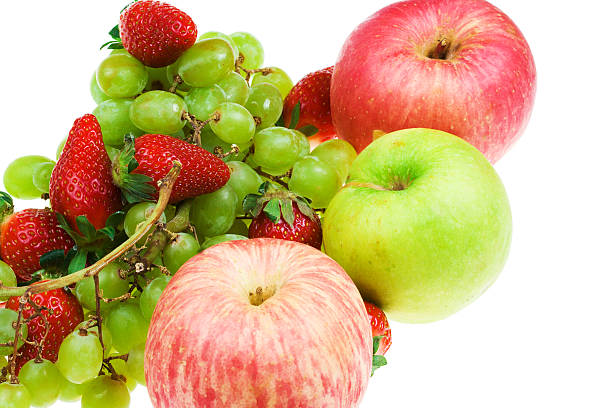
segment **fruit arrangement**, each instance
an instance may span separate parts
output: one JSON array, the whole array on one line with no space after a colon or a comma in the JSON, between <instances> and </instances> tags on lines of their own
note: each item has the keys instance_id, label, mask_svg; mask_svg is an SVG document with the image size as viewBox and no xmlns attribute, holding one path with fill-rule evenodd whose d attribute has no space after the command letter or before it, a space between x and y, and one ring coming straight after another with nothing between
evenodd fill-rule
<instances>
[{"instance_id":1,"label":"fruit arrangement","mask_svg":"<svg viewBox=\"0 0 612 408\"><path fill-rule=\"evenodd\" d=\"M147 386L154 407L284 406L358 407L374 371L388 363L384 356L392 344L388 317L401 322L431 322L450 316L477 298L496 280L508 256L511 237L511 211L503 185L489 161L497 160L525 129L535 94L535 67L526 42L510 18L484 0L420 0L389 5L356 29L347 42L336 65L315 71L296 83L279 67L265 67L263 45L250 33L199 32L191 16L171 5L155 0L139 0L124 8L89 87L97 108L75 120L53 159L31 155L13 160L4 173L5 192L0 192L0 356L0 399L7 408L50 406L56 401L79 401L86 408L130 406L130 392L139 384ZM48 208L15 211L13 199L48 199ZM494 54L478 77L469 73L488 50ZM422 35L402 38L395 32L409 25L424 29ZM439 13L427 12L443 6L447 14L442 25ZM384 75L388 65L406 72Z\"/></svg>"}]
</instances>

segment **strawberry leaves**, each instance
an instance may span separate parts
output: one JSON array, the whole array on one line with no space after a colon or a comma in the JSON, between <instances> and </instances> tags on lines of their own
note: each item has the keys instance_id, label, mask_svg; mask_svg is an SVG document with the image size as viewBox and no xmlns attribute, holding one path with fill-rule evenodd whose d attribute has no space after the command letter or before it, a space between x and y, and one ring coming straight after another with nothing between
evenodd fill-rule
<instances>
[{"instance_id":1,"label":"strawberry leaves","mask_svg":"<svg viewBox=\"0 0 612 408\"><path fill-rule=\"evenodd\" d=\"M134 173L139 164L135 157L135 140L133 135L130 134L125 136L125 143L124 148L116 158L113 164L113 179L115 184L121 189L124 200L131 204L146 201L153 201L153 196L155 189L150 183L154 180L150 177L142 174Z\"/></svg>"},{"instance_id":2,"label":"strawberry leaves","mask_svg":"<svg viewBox=\"0 0 612 408\"><path fill-rule=\"evenodd\" d=\"M308 199L300 196L290 191L279 189L268 181L262 184L258 190L259 194L250 194L246 196L243 202L243 207L245 214L249 214L255 218L262 212L274 223L278 223L284 220L288 225L293 226L295 221L296 215L293 208L293 203L295 202L300 212L305 216L314 221L316 215L314 211L310 206Z\"/></svg>"},{"instance_id":3,"label":"strawberry leaves","mask_svg":"<svg viewBox=\"0 0 612 408\"><path fill-rule=\"evenodd\" d=\"M111 36L112 40L109 41L103 44L100 48L100 50L107 48L112 50L117 49L123 49L124 47L121 41L119 27L117 24L116 26L111 29L108 34Z\"/></svg>"},{"instance_id":4,"label":"strawberry leaves","mask_svg":"<svg viewBox=\"0 0 612 408\"><path fill-rule=\"evenodd\" d=\"M384 356L376 354L380 347L381 340L385 338L385 336L374 336L373 339L373 356L371 376L373 376L375 371L380 368L388 364L387 360Z\"/></svg>"}]
</instances>

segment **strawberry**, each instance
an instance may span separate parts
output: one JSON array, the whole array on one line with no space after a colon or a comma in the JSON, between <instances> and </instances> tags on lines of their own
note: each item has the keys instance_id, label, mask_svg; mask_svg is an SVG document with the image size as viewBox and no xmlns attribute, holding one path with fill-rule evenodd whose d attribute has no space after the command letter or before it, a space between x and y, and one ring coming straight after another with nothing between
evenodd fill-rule
<instances>
[{"instance_id":1,"label":"strawberry","mask_svg":"<svg viewBox=\"0 0 612 408\"><path fill-rule=\"evenodd\" d=\"M283 115L285 125L289 127L304 130L307 135L312 135L316 134L320 138L326 137L331 139L336 133L332 121L330 105L330 93L331 79L334 67L333 66L309 74L299 81L292 89L285 100ZM307 131L308 126L316 128Z\"/></svg>"},{"instance_id":2,"label":"strawberry","mask_svg":"<svg viewBox=\"0 0 612 408\"><path fill-rule=\"evenodd\" d=\"M167 175L173 165L173 161L179 161L183 166L171 194L170 203L175 203L186 199L213 192L224 186L229 179L231 173L228 166L219 158L200 147L170 136L155 134L148 134L137 138L135 142L128 140L125 148L115 161L115 183L123 189L126 199L131 202L143 201L151 191L156 197L157 182ZM133 172L129 172L133 159L138 163ZM146 176L143 178L135 178L139 175ZM151 190L146 192L146 186ZM149 184L142 184L146 180Z\"/></svg>"},{"instance_id":3,"label":"strawberry","mask_svg":"<svg viewBox=\"0 0 612 408\"><path fill-rule=\"evenodd\" d=\"M285 190L278 190L271 187L270 182L265 182L260 189L261 195L250 194L245 198L244 207L245 213L251 214L254 218L249 228L249 238L274 238L300 242L321 250L322 240L321 222L318 215L314 212L305 199Z\"/></svg>"},{"instance_id":4,"label":"strawberry","mask_svg":"<svg viewBox=\"0 0 612 408\"><path fill-rule=\"evenodd\" d=\"M73 331L84 319L83 309L75 296L67 290L62 288L38 294L32 295L31 299L35 304L50 309L52 312L43 309L42 313L46 318L49 324L49 331L44 341L42 352L42 358L55 362L57 357L60 346L65 337ZM27 323L28 329L28 341L42 341L46 331L44 321L39 315ZM16 360L18 370L28 361L36 357L36 346L25 344L19 350L20 354ZM12 297L7 303L6 308L18 311L19 307L19 297ZM30 305L26 305L23 311L23 316L26 320L34 314L34 310Z\"/></svg>"},{"instance_id":5,"label":"strawberry","mask_svg":"<svg viewBox=\"0 0 612 408\"><path fill-rule=\"evenodd\" d=\"M104 227L108 217L122 208L121 192L113 183L110 160L105 149L99 124L95 116L88 114L75 121L62 153L52 173L50 184L50 200L53 210L63 215L73 229L78 230L76 218L84 215L96 230Z\"/></svg>"},{"instance_id":6,"label":"strawberry","mask_svg":"<svg viewBox=\"0 0 612 408\"><path fill-rule=\"evenodd\" d=\"M373 344L373 351L372 374L373 376L374 371L383 366L387 365L387 361L384 356L391 346L391 330L385 313L379 308L370 302L364 301L365 306L370 322L372 328Z\"/></svg>"},{"instance_id":7,"label":"strawberry","mask_svg":"<svg viewBox=\"0 0 612 408\"><path fill-rule=\"evenodd\" d=\"M130 6L121 14L119 28L120 38L126 50L144 64L155 68L167 66L175 62L183 52L190 48L197 40L197 29L195 23L188 15L172 5L158 1L145 0L136 2Z\"/></svg>"},{"instance_id":8,"label":"strawberry","mask_svg":"<svg viewBox=\"0 0 612 408\"><path fill-rule=\"evenodd\" d=\"M0 252L2 259L12 268L20 282L29 282L32 278L32 274L41 269L40 257L48 252L56 250L64 250L65 255L74 245L74 241L59 225L55 213L48 209L27 209L5 217L1 227Z\"/></svg>"}]
</instances>

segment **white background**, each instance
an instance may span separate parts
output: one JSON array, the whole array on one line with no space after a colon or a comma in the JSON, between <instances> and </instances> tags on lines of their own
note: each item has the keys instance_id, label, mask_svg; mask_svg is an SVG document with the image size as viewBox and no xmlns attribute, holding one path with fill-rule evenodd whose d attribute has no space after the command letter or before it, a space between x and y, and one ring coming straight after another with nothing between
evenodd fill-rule
<instances>
[{"instance_id":1,"label":"white background","mask_svg":"<svg viewBox=\"0 0 612 408\"><path fill-rule=\"evenodd\" d=\"M494 0L495 4L513 18L532 46L538 70L538 96L532 120L522 139L496 166L508 190L514 215L514 237L510 259L498 282L476 303L445 321L427 325L392 324L393 345L388 355L390 365L376 372L365 397L362 407L608 407L612 405L612 337L610 330L612 308L611 221L611 104L610 9L606 1ZM0 127L1 131L0 170L16 157L28 154L54 155L57 144L66 135L74 119L95 108L88 91L90 76L105 53L98 50L127 0L100 1L15 1L2 3L0 83ZM358 23L389 2L380 0L241 1L178 1L173 2L192 16L201 31L252 31L266 48L266 64L283 67L295 81L310 71L332 65L345 38ZM132 407L150 407L143 387L133 395ZM18 202L18 209L42 204Z\"/></svg>"}]
</instances>

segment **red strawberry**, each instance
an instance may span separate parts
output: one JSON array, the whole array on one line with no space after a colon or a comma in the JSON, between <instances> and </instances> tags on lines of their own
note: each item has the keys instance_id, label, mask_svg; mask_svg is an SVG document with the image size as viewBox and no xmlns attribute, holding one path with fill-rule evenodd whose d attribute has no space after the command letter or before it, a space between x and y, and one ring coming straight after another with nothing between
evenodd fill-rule
<instances>
[{"instance_id":1,"label":"red strawberry","mask_svg":"<svg viewBox=\"0 0 612 408\"><path fill-rule=\"evenodd\" d=\"M122 209L121 191L113 183L110 160L105 149L99 124L95 116L88 114L75 121L62 153L52 173L50 184L50 200L53 210L65 216L72 228L77 230L76 217L84 215L96 229L104 228L108 216Z\"/></svg>"},{"instance_id":2,"label":"red strawberry","mask_svg":"<svg viewBox=\"0 0 612 408\"><path fill-rule=\"evenodd\" d=\"M300 242L321 250L322 240L321 223L319 217L310 207L305 199L285 190L278 190L271 188L268 182L260 190L263 195L249 194L245 200L244 209L246 213L250 213L254 217L249 229L249 238L274 238Z\"/></svg>"},{"instance_id":3,"label":"red strawberry","mask_svg":"<svg viewBox=\"0 0 612 408\"><path fill-rule=\"evenodd\" d=\"M154 181L149 183L157 189L157 182L167 175L172 167L173 161L179 161L182 165L181 171L172 191L170 203L175 203L186 199L213 192L224 186L229 179L231 173L228 166L219 158L200 147L170 136L154 134L147 134L136 139L134 147L128 146L122 153L115 165L116 183L123 188L128 201L138 201L138 190L134 199L131 199L130 194L142 187L135 185L131 185L129 178L139 174L149 177ZM138 167L129 175L126 171L131 160L131 153L138 163Z\"/></svg>"},{"instance_id":4,"label":"red strawberry","mask_svg":"<svg viewBox=\"0 0 612 408\"><path fill-rule=\"evenodd\" d=\"M152 67L163 67L174 63L180 55L194 44L197 38L197 28L192 19L185 13L173 6L159 1L146 0L136 2L126 9L121 15L119 28L121 41L126 50L146 65Z\"/></svg>"},{"instance_id":5,"label":"red strawberry","mask_svg":"<svg viewBox=\"0 0 612 408\"><path fill-rule=\"evenodd\" d=\"M31 274L41 269L39 258L46 253L54 250L63 249L66 254L74 245L74 241L59 225L55 213L48 209L27 209L8 216L1 225L0 253L3 260L12 268L20 282L31 281Z\"/></svg>"},{"instance_id":6,"label":"red strawberry","mask_svg":"<svg viewBox=\"0 0 612 408\"><path fill-rule=\"evenodd\" d=\"M302 79L294 86L285 100L283 116L284 120L286 126L290 126L292 121L293 112L297 104L300 103L299 112L299 119L294 128L300 129L310 125L318 129L317 136L330 138L336 134L332 122L330 106L330 92L331 80L334 66L332 66L309 74Z\"/></svg>"},{"instance_id":7,"label":"red strawberry","mask_svg":"<svg viewBox=\"0 0 612 408\"><path fill-rule=\"evenodd\" d=\"M49 323L49 331L43 345L42 358L55 362L57 357L60 346L65 337L73 331L84 319L83 309L75 296L66 289L57 289L30 296L35 304L51 309L52 314L45 310L41 311ZM44 321L41 317L36 317L27 323L29 341L41 341L46 333ZM32 345L26 344L19 349L20 355L16 360L18 370L28 361L36 357L36 348ZM6 308L18 311L19 307L19 297L12 297L7 303ZM35 313L31 306L26 305L23 312L23 316L26 320Z\"/></svg>"},{"instance_id":8,"label":"red strawberry","mask_svg":"<svg viewBox=\"0 0 612 408\"><path fill-rule=\"evenodd\" d=\"M384 312L372 303L365 301L365 305L370 321L372 329L372 337L381 337L378 349L374 354L383 356L389 350L392 341L390 325Z\"/></svg>"}]
</instances>

